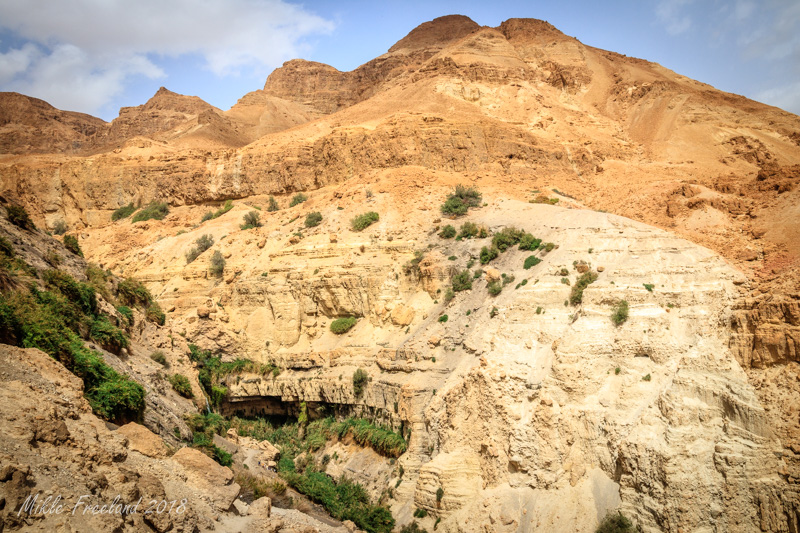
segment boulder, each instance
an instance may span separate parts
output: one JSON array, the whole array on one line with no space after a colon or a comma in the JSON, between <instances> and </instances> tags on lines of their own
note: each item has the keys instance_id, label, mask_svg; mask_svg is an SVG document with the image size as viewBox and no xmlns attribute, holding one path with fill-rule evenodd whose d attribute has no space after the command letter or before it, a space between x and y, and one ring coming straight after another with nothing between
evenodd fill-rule
<instances>
[{"instance_id":1,"label":"boulder","mask_svg":"<svg viewBox=\"0 0 800 533\"><path fill-rule=\"evenodd\" d=\"M201 306L197 308L197 316L200 318L208 318L211 313L211 309L206 306Z\"/></svg>"},{"instance_id":2,"label":"boulder","mask_svg":"<svg viewBox=\"0 0 800 533\"><path fill-rule=\"evenodd\" d=\"M169 450L161 437L155 434L145 427L134 422L131 422L119 428L117 431L128 439L128 443L127 447L131 450L138 452L148 457L159 458L168 457Z\"/></svg>"},{"instance_id":3,"label":"boulder","mask_svg":"<svg viewBox=\"0 0 800 533\"><path fill-rule=\"evenodd\" d=\"M391 311L391 320L394 325L399 326L407 326L411 324L415 315L414 309L401 303Z\"/></svg>"},{"instance_id":4,"label":"boulder","mask_svg":"<svg viewBox=\"0 0 800 533\"><path fill-rule=\"evenodd\" d=\"M498 281L501 279L501 274L499 270L495 268L489 267L484 270L487 282Z\"/></svg>"},{"instance_id":5,"label":"boulder","mask_svg":"<svg viewBox=\"0 0 800 533\"><path fill-rule=\"evenodd\" d=\"M182 468L186 475L188 485L192 486L210 505L218 511L228 511L238 495L240 488L238 484L232 482L234 473L228 468L222 466L198 450L188 447L184 447L172 456L172 460Z\"/></svg>"}]
</instances>

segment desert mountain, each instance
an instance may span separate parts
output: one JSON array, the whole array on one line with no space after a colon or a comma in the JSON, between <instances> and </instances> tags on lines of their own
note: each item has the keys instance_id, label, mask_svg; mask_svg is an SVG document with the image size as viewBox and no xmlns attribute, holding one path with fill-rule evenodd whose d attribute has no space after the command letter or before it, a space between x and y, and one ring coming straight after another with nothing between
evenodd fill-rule
<instances>
[{"instance_id":1,"label":"desert mountain","mask_svg":"<svg viewBox=\"0 0 800 533\"><path fill-rule=\"evenodd\" d=\"M398 432L407 446L394 464L342 437L295 459L360 481L372 500L389 506L397 522L453 531L592 531L607 512L623 511L646 531L797 531L800 514L800 419L800 291L800 116L724 92L647 61L584 45L541 20L511 19L492 29L455 14L420 25L382 55L350 72L298 58L287 62L227 112L162 88L146 105L125 109L109 124L18 95L2 95L3 156L0 160L0 197L25 207L39 226L50 229L63 221L77 235L87 257L117 274L142 280L167 313L168 325L182 338L229 361L248 360L280 373L257 372L250 366L225 380L219 413L316 418L362 417ZM458 213L440 208L459 183L473 190L474 206ZM165 217L133 222L119 208L146 208L164 202ZM356 319L352 330L336 331L335 319Z\"/></svg>"}]
</instances>

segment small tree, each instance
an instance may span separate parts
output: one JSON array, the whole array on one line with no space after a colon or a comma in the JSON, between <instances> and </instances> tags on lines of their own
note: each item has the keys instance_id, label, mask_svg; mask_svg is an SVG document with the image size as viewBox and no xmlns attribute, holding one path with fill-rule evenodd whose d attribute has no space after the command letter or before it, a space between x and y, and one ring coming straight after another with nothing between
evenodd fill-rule
<instances>
[{"instance_id":1,"label":"small tree","mask_svg":"<svg viewBox=\"0 0 800 533\"><path fill-rule=\"evenodd\" d=\"M441 238L448 239L455 237L457 232L455 228L451 225L445 225L438 234Z\"/></svg>"},{"instance_id":2,"label":"small tree","mask_svg":"<svg viewBox=\"0 0 800 533\"><path fill-rule=\"evenodd\" d=\"M363 393L364 389L369 379L368 373L359 367L353 374L353 385L355 396L360 397Z\"/></svg>"},{"instance_id":3,"label":"small tree","mask_svg":"<svg viewBox=\"0 0 800 533\"><path fill-rule=\"evenodd\" d=\"M275 212L279 210L279 206L277 202L273 196L270 196L269 199L268 209L266 209L270 212Z\"/></svg>"},{"instance_id":4,"label":"small tree","mask_svg":"<svg viewBox=\"0 0 800 533\"><path fill-rule=\"evenodd\" d=\"M211 257L210 262L209 270L212 275L219 277L223 274L226 262L223 256L219 250L215 250Z\"/></svg>"},{"instance_id":5,"label":"small tree","mask_svg":"<svg viewBox=\"0 0 800 533\"><path fill-rule=\"evenodd\" d=\"M260 221L260 213L254 210L245 214L243 218L244 223L239 227L243 230L251 229L262 225Z\"/></svg>"},{"instance_id":6,"label":"small tree","mask_svg":"<svg viewBox=\"0 0 800 533\"><path fill-rule=\"evenodd\" d=\"M462 291L468 290L472 288L472 278L469 270L463 270L454 276L452 282L452 289L457 292Z\"/></svg>"}]
</instances>

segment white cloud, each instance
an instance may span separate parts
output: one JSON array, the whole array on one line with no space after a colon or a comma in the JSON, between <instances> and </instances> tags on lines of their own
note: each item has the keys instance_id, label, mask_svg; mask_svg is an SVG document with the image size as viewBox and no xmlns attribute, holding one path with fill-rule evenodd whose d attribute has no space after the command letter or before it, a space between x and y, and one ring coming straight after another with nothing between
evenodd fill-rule
<instances>
[{"instance_id":1,"label":"white cloud","mask_svg":"<svg viewBox=\"0 0 800 533\"><path fill-rule=\"evenodd\" d=\"M692 0L662 0L656 8L656 14L659 20L663 23L665 28L670 35L676 35L687 32L691 27L693 23L691 18L683 12L684 7L692 3Z\"/></svg>"},{"instance_id":2,"label":"white cloud","mask_svg":"<svg viewBox=\"0 0 800 533\"><path fill-rule=\"evenodd\" d=\"M755 95L754 99L780 108L793 113L800 115L800 82L796 82L762 91Z\"/></svg>"},{"instance_id":3,"label":"white cloud","mask_svg":"<svg viewBox=\"0 0 800 533\"><path fill-rule=\"evenodd\" d=\"M187 54L195 54L201 57L210 71L219 76L234 75L244 70L265 73L290 58L302 55L304 37L333 30L332 23L298 6L279 0L150 0L123 1L106 0L3 0L0 4L0 26L26 44L0 54L0 89L21 91L45 99L57 107L92 112L101 108L122 91L127 79L135 76L158 77L165 74L157 64L160 58L175 58Z\"/></svg>"}]
</instances>

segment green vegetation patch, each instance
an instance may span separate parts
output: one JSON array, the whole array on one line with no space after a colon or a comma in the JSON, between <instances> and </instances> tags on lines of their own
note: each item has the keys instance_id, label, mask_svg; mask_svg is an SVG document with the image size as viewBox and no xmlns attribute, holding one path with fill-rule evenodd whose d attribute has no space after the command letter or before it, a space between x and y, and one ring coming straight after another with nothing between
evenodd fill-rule
<instances>
[{"instance_id":1,"label":"green vegetation patch","mask_svg":"<svg viewBox=\"0 0 800 533\"><path fill-rule=\"evenodd\" d=\"M330 330L334 333L338 335L343 334L347 332L355 326L357 322L357 318L353 317L344 317L333 320L330 325Z\"/></svg>"},{"instance_id":2,"label":"green vegetation patch","mask_svg":"<svg viewBox=\"0 0 800 533\"><path fill-rule=\"evenodd\" d=\"M375 212L371 211L362 214L355 217L351 220L351 229L358 232L363 230L379 220L379 214Z\"/></svg>"},{"instance_id":3,"label":"green vegetation patch","mask_svg":"<svg viewBox=\"0 0 800 533\"><path fill-rule=\"evenodd\" d=\"M625 322L628 318L629 314L629 303L625 300L620 300L612 309L611 319L615 326L619 326Z\"/></svg>"},{"instance_id":4,"label":"green vegetation patch","mask_svg":"<svg viewBox=\"0 0 800 533\"><path fill-rule=\"evenodd\" d=\"M136 208L132 202L128 204L117 209L112 212L111 219L113 221L115 221L130 217L136 210Z\"/></svg>"},{"instance_id":5,"label":"green vegetation patch","mask_svg":"<svg viewBox=\"0 0 800 533\"><path fill-rule=\"evenodd\" d=\"M469 209L480 206L482 198L481 194L475 187L469 187L459 184L455 188L447 198L440 208L443 214L455 217L465 215Z\"/></svg>"},{"instance_id":6,"label":"green vegetation patch","mask_svg":"<svg viewBox=\"0 0 800 533\"><path fill-rule=\"evenodd\" d=\"M582 303L583 292L590 284L597 280L598 276L595 272L586 272L580 276L572 287L569 301L573 306Z\"/></svg>"},{"instance_id":7,"label":"green vegetation patch","mask_svg":"<svg viewBox=\"0 0 800 533\"><path fill-rule=\"evenodd\" d=\"M181 374L176 373L168 377L169 382L177 393L184 397L189 398L193 398L193 393L191 385L187 377Z\"/></svg>"},{"instance_id":8,"label":"green vegetation patch","mask_svg":"<svg viewBox=\"0 0 800 533\"><path fill-rule=\"evenodd\" d=\"M321 222L323 218L320 212L314 211L307 215L304 223L305 227L309 228L318 226Z\"/></svg>"},{"instance_id":9,"label":"green vegetation patch","mask_svg":"<svg viewBox=\"0 0 800 533\"><path fill-rule=\"evenodd\" d=\"M85 257L80 247L78 240L75 236L65 234L63 237L63 243L65 247L72 253L81 257Z\"/></svg>"},{"instance_id":10,"label":"green vegetation patch","mask_svg":"<svg viewBox=\"0 0 800 533\"><path fill-rule=\"evenodd\" d=\"M168 215L169 211L168 204L166 203L152 202L137 212L133 217L132 222L137 222L151 220L163 220Z\"/></svg>"}]
</instances>

